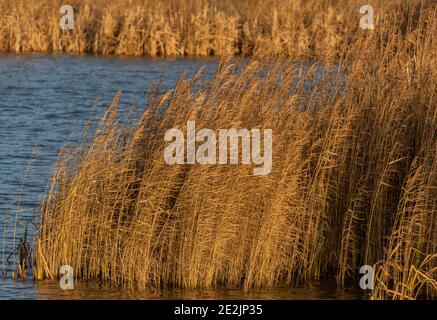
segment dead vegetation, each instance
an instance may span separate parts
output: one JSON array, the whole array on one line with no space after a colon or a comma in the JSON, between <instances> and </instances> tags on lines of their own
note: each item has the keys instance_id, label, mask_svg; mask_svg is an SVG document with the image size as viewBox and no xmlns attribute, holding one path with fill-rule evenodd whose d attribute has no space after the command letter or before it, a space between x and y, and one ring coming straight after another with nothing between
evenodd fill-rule
<instances>
[{"instance_id":1,"label":"dead vegetation","mask_svg":"<svg viewBox=\"0 0 437 320\"><path fill-rule=\"evenodd\" d=\"M127 128L118 124L118 92L93 134L85 133L81 146L61 150L49 193L44 203L37 237L36 278L57 278L60 265L72 265L79 280L98 280L107 285L138 290L149 288L211 288L221 286L243 288L248 291L264 287L292 286L335 274L340 286L347 280L356 278L360 265L374 265L376 272L374 298L395 299L437 298L437 25L437 9L425 1L374 1L378 10L377 29L371 32L359 30L355 7L342 1L244 1L237 9L228 2L220 0L215 7L206 1L175 2L131 1L128 10L119 10L124 1L106 2L80 2L75 33L63 33L58 30L58 14L42 15L46 2L2 2L0 29L2 51L90 52L108 54L161 55L241 55L336 58L336 63L299 65L281 60L253 59L247 61L223 60L212 79L203 82L202 71L188 79L181 77L174 89L164 93L152 93L141 117ZM163 158L165 130L172 128L184 129L188 120L195 120L197 128L273 128L273 172L266 176L253 176L251 165L166 165ZM20 26L26 6L33 8L28 19L40 18L35 32L26 32L26 24Z\"/></svg>"}]
</instances>

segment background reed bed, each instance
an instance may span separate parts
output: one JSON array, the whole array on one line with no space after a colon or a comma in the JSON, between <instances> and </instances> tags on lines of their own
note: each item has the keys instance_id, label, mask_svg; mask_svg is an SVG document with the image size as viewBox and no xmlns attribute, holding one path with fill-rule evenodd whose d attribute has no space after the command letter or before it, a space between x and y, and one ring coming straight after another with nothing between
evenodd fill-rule
<instances>
[{"instance_id":1,"label":"background reed bed","mask_svg":"<svg viewBox=\"0 0 437 320\"><path fill-rule=\"evenodd\" d=\"M72 265L78 279L99 281L107 285L135 290L173 288L243 288L248 291L268 287L296 286L334 274L340 286L350 280L357 281L359 267L365 264L376 266L374 298L387 299L437 298L437 68L437 12L435 7L412 6L411 10L399 9L380 19L379 32L364 36L342 48L342 59L331 65L301 65L279 60L223 60L212 79L205 82L201 71L189 78L182 76L172 90L163 93L151 92L148 103L139 119L126 126L119 122L118 92L94 131L87 131L80 146L62 149L40 219L35 270L36 278L57 278L61 264ZM273 132L273 171L267 176L253 176L251 165L168 165L164 163L164 132L171 128L185 129L188 120L195 120L197 128L271 128Z\"/></svg>"},{"instance_id":2,"label":"background reed bed","mask_svg":"<svg viewBox=\"0 0 437 320\"><path fill-rule=\"evenodd\" d=\"M341 57L348 46L364 40L368 33L358 27L360 16L359 9L363 2L356 0L244 0L240 1L222 0L163 0L72 0L68 2L75 10L75 30L61 30L59 23L61 16L59 10L64 1L58 0L0 0L0 52L57 52L156 56L180 56L239 55L331 59ZM422 6L434 6L435 0L370 0L365 3L374 6L377 27L395 25L401 27L398 40L405 40L406 26L412 22L406 20L410 12ZM389 39L381 37L379 41L384 42Z\"/></svg>"}]
</instances>

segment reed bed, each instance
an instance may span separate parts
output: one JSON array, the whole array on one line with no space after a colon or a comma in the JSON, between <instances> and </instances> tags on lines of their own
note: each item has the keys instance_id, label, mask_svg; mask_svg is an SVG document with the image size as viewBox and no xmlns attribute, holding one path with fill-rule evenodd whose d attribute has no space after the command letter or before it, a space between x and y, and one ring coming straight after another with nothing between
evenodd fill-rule
<instances>
[{"instance_id":1,"label":"reed bed","mask_svg":"<svg viewBox=\"0 0 437 320\"><path fill-rule=\"evenodd\" d=\"M114 0L72 0L68 2L75 10L75 30L61 30L59 23L61 16L59 10L64 1L58 0L0 0L0 52L60 52L129 55L142 56L209 56L240 55L264 57L272 56L277 57L332 59L342 57L344 48L362 38L362 32L358 27L360 16L359 9L363 2L356 0L298 0L294 1L282 0L244 0L240 1L222 0ZM419 5L431 5L436 2L432 0L370 0L365 3L375 7L376 24L397 25L409 22L396 20L400 16L392 14L402 8L407 15L410 8ZM383 19L394 19L387 22Z\"/></svg>"},{"instance_id":2,"label":"reed bed","mask_svg":"<svg viewBox=\"0 0 437 320\"><path fill-rule=\"evenodd\" d=\"M56 278L61 265L71 265L78 279L99 281L106 285L134 290L177 288L242 288L247 291L265 288L292 286L335 275L340 286L350 280L357 281L359 267L366 264L374 266L376 279L372 297L383 299L437 299L437 84L437 9L424 3L396 9L379 21L378 32L363 34L341 49L341 58L334 64L317 64L301 65L277 59L223 60L212 79L205 81L201 71L189 78L182 75L173 89L166 92L150 92L148 102L140 118L125 126L117 120L123 111L118 105L119 92L93 131L85 131L81 145L61 150L49 192L43 206L38 236L35 273L38 278ZM164 132L171 128L186 129L187 120L195 120L197 128L271 128L273 132L273 171L267 176L253 176L251 165L167 165L164 161Z\"/></svg>"}]
</instances>

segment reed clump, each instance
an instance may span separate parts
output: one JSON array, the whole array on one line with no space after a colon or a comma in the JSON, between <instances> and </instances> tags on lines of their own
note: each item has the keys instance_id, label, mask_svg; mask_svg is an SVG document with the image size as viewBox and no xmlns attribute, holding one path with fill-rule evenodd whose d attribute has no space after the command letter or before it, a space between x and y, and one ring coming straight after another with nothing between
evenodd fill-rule
<instances>
[{"instance_id":1,"label":"reed clump","mask_svg":"<svg viewBox=\"0 0 437 320\"><path fill-rule=\"evenodd\" d=\"M361 41L362 33L358 27L360 16L359 9L362 4L359 0L298 0L294 1L282 0L244 0L240 1L216 0L114 0L73 0L68 3L75 9L75 30L61 30L59 23L61 16L59 10L64 1L58 0L0 0L0 52L60 52L152 56L185 56L234 55L332 59L342 57L344 47L356 41ZM419 1L415 0L372 0L367 3L375 7L376 24L394 25L408 22L395 20L400 17L392 13L402 8L408 13L407 7L419 4L426 5L433 4L432 0Z\"/></svg>"},{"instance_id":2,"label":"reed clump","mask_svg":"<svg viewBox=\"0 0 437 320\"><path fill-rule=\"evenodd\" d=\"M332 65L311 64L300 65L278 60L222 61L212 79L205 81L201 71L189 78L182 76L173 89L163 93L150 93L148 103L139 120L126 127L119 123L118 92L92 134L85 134L82 143L75 148L61 150L49 192L43 206L38 243L38 277L56 278L61 265L69 264L74 268L76 277L83 280L98 280L107 285L137 290L149 288L243 288L247 291L267 287L293 286L336 274L339 285L358 276L358 269L365 264L374 266L376 271L374 297L400 299L437 298L437 71L437 10L419 5L396 10L380 21L380 32L367 35L343 48L341 59ZM271 128L273 132L273 171L267 176L253 176L251 165L169 165L164 162L164 133L171 128L185 129L188 120L195 120L197 128Z\"/></svg>"}]
</instances>

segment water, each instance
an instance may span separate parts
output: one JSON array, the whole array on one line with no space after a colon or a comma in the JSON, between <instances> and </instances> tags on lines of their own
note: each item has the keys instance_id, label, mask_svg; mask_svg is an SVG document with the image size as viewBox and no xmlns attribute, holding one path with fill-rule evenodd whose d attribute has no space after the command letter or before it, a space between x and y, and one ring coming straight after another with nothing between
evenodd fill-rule
<instances>
[{"instance_id":1,"label":"water","mask_svg":"<svg viewBox=\"0 0 437 320\"><path fill-rule=\"evenodd\" d=\"M272 299L297 300L332 299L344 300L357 299L362 299L366 296L355 289L348 289L336 290L334 282L329 281L299 288L283 288L272 290L266 290L248 294L238 290L178 291L157 293L152 291L148 292L132 292L121 290L107 288L103 288L96 284L86 284L78 283L74 290L62 290L56 281L42 281L37 283L31 280L18 280L2 279L0 282L0 299L67 299L71 300L80 299L134 299L138 300L167 299L187 299L191 300L198 299L252 299L261 299L265 300Z\"/></svg>"},{"instance_id":2,"label":"water","mask_svg":"<svg viewBox=\"0 0 437 320\"><path fill-rule=\"evenodd\" d=\"M14 248L14 216L18 213L17 228L19 238L27 226L31 232L37 207L44 195L47 188L52 166L60 148L87 119L94 104L98 115L111 101L117 89L122 91L120 106L136 106L139 110L146 104L145 93L158 82L162 90L171 88L184 70L191 74L202 66L207 66L205 76L209 77L218 61L214 59L158 59L32 54L19 55L5 54L0 56L0 264L6 260ZM73 291L62 291L56 281L34 282L30 277L25 280L11 280L12 264L5 263L7 275L0 278L0 299L76 299L80 298L105 299L129 298L140 299L171 298L247 298L316 299L341 299L362 298L361 293L355 290L337 291L331 281L301 288L267 291L246 295L237 290L219 290L208 292L172 292L161 295L153 293L132 293L100 287L95 284L87 285L81 284Z\"/></svg>"}]
</instances>

